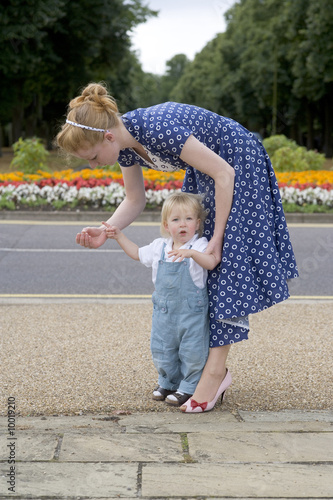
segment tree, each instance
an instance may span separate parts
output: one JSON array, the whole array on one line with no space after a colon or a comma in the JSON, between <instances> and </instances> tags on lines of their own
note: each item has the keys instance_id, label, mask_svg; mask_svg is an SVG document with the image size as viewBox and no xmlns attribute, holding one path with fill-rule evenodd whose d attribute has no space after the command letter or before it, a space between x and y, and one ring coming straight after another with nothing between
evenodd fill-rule
<instances>
[{"instance_id":1,"label":"tree","mask_svg":"<svg viewBox=\"0 0 333 500\"><path fill-rule=\"evenodd\" d=\"M234 118L253 130L258 130L264 135L275 133L283 133L292 137L302 144L306 134L308 147L313 147L315 134L322 137L323 149L328 156L332 156L332 137L333 119L331 111L333 107L333 5L327 5L324 0L239 0L226 14L227 29L206 46L187 67L172 94L177 99L207 107L217 112Z\"/></svg>"},{"instance_id":2,"label":"tree","mask_svg":"<svg viewBox=\"0 0 333 500\"><path fill-rule=\"evenodd\" d=\"M131 58L131 50L130 31L137 25L156 13L143 5L141 0L7 0L0 6L0 19L1 27L0 48L1 52L0 77L12 91L9 106L6 102L5 91L1 90L0 120L4 121L8 120L8 110L13 108L13 141L21 134L23 126L30 131L37 130L37 121L45 128L55 116L61 116L69 99L90 80L105 79Z\"/></svg>"},{"instance_id":3,"label":"tree","mask_svg":"<svg viewBox=\"0 0 333 500\"><path fill-rule=\"evenodd\" d=\"M332 115L333 103L333 5L323 0L310 1L300 0L295 0L287 5L288 17L292 17L295 21L290 25L287 31L287 37L290 42L290 46L287 57L291 65L291 70L293 77L292 91L297 98L305 103L307 123L307 131L308 147L312 148L314 144L314 128L316 119L322 123L324 130L322 144L322 148L326 155L331 157L333 153L333 119Z\"/></svg>"},{"instance_id":4,"label":"tree","mask_svg":"<svg viewBox=\"0 0 333 500\"><path fill-rule=\"evenodd\" d=\"M132 75L132 82L131 86L132 90L132 97L133 107L146 107L163 102L167 101L172 99L171 92L177 83L189 62L188 58L183 54L176 55L166 63L167 70L163 76L155 74L143 72L142 68L137 67L135 72Z\"/></svg>"},{"instance_id":5,"label":"tree","mask_svg":"<svg viewBox=\"0 0 333 500\"><path fill-rule=\"evenodd\" d=\"M6 122L12 118L13 126L13 140L19 139L23 119L24 109L34 102L35 97L38 93L37 89L40 85L38 76L42 69L45 55L44 46L48 27L54 24L57 19L63 17L64 0L30 0L29 2L17 0L4 0L0 6L0 54L0 76L2 84L0 88L0 122ZM36 108L39 108L36 101Z\"/></svg>"},{"instance_id":6,"label":"tree","mask_svg":"<svg viewBox=\"0 0 333 500\"><path fill-rule=\"evenodd\" d=\"M216 37L204 47L202 51L197 54L193 62L186 65L180 79L170 94L172 99L192 104L196 104L203 107L214 110L218 109L220 100L221 70L221 55L218 51L219 39Z\"/></svg>"},{"instance_id":7,"label":"tree","mask_svg":"<svg viewBox=\"0 0 333 500\"><path fill-rule=\"evenodd\" d=\"M159 102L164 102L170 100L171 91L177 84L177 83L181 77L190 61L185 54L178 54L166 62L166 73L160 79L159 98Z\"/></svg>"},{"instance_id":8,"label":"tree","mask_svg":"<svg viewBox=\"0 0 333 500\"><path fill-rule=\"evenodd\" d=\"M227 35L228 40L232 40L238 54L238 63L237 70L247 82L252 90L252 97L263 120L262 127L273 133L280 132L290 125L291 119L289 113L292 97L290 93L291 79L290 68L285 56L286 44L285 38L284 11L285 1L275 0L246 0L229 10L226 17L228 22Z\"/></svg>"}]
</instances>

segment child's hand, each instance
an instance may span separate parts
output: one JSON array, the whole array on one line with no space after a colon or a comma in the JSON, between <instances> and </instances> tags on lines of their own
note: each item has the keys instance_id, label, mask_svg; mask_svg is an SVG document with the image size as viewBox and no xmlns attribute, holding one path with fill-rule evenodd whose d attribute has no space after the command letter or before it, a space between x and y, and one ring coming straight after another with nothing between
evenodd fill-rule
<instances>
[{"instance_id":1,"label":"child's hand","mask_svg":"<svg viewBox=\"0 0 333 500\"><path fill-rule=\"evenodd\" d=\"M178 249L176 250L172 250L172 251L168 253L168 257L175 257L171 260L174 262L178 260L183 262L184 258L189 258L192 256L192 252L191 249Z\"/></svg>"},{"instance_id":2,"label":"child's hand","mask_svg":"<svg viewBox=\"0 0 333 500\"><path fill-rule=\"evenodd\" d=\"M104 230L107 237L108 238L117 240L117 239L121 233L120 229L119 228L115 226L111 226L111 225L105 222L103 222L101 223L105 226L105 230Z\"/></svg>"}]
</instances>

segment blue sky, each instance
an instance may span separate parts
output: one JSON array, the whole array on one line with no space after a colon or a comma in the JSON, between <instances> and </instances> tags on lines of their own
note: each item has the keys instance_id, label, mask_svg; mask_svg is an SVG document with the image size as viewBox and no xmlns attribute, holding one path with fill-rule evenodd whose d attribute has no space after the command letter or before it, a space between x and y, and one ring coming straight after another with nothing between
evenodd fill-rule
<instances>
[{"instance_id":1,"label":"blue sky","mask_svg":"<svg viewBox=\"0 0 333 500\"><path fill-rule=\"evenodd\" d=\"M145 4L154 10L159 10L158 18L152 18L145 23L137 27L132 36L133 48L136 50L144 71L162 75L165 71L165 63L175 55L181 53L186 54L189 59L193 60L195 54L201 50L216 34L225 30L224 12L234 4L236 0L146 0Z\"/></svg>"}]
</instances>

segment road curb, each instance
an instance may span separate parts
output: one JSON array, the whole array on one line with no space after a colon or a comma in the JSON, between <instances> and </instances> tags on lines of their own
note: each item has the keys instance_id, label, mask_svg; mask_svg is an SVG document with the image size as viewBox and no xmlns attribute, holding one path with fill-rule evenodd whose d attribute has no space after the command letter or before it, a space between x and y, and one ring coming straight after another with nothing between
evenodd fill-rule
<instances>
[{"instance_id":1,"label":"road curb","mask_svg":"<svg viewBox=\"0 0 333 500\"><path fill-rule=\"evenodd\" d=\"M41 211L36 210L26 211L12 211L2 210L0 213L0 220L27 220L50 221L80 221L95 220L99 222L108 219L111 215L111 213L107 211ZM285 213L286 217L287 223L326 224L333 224L333 213L315 213L311 214L299 213ZM160 222L160 211L145 211L135 220L139 222Z\"/></svg>"},{"instance_id":2,"label":"road curb","mask_svg":"<svg viewBox=\"0 0 333 500\"><path fill-rule=\"evenodd\" d=\"M112 213L108 211L67 211L8 211L4 210L0 212L0 220L21 220L56 221L95 221L100 222L109 219ZM160 212L156 212L144 211L135 221L148 222L160 222Z\"/></svg>"}]
</instances>

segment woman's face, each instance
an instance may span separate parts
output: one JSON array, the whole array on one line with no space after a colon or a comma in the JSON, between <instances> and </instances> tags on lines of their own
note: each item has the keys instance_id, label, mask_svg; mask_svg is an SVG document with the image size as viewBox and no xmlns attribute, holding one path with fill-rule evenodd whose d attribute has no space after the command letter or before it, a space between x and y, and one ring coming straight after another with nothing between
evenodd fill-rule
<instances>
[{"instance_id":1,"label":"woman's face","mask_svg":"<svg viewBox=\"0 0 333 500\"><path fill-rule=\"evenodd\" d=\"M119 156L120 150L118 143L115 139L114 135L110 133L106 133L102 142L90 147L78 149L75 154L75 156L81 159L88 161L91 168L95 168L107 165L114 165L117 161Z\"/></svg>"}]
</instances>

